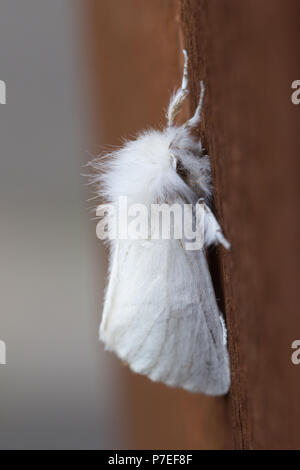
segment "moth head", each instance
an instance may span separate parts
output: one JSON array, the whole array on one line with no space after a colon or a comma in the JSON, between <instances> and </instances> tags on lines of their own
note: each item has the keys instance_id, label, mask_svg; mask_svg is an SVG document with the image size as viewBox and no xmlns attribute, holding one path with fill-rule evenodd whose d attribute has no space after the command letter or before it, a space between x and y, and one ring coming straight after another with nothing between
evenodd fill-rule
<instances>
[{"instance_id":1,"label":"moth head","mask_svg":"<svg viewBox=\"0 0 300 470\"><path fill-rule=\"evenodd\" d=\"M209 198L211 194L211 189L210 166L209 159L204 149L202 149L201 142L195 140L184 126L178 128L174 128L175 132L169 144L169 155L173 162L173 166L174 170L180 179L199 197L204 197Z\"/></svg>"}]
</instances>

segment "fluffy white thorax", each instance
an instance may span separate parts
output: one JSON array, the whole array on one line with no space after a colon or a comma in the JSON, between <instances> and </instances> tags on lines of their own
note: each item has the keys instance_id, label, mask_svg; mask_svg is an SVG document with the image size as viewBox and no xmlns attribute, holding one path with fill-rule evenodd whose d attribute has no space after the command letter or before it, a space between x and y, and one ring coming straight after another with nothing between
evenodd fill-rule
<instances>
[{"instance_id":1,"label":"fluffy white thorax","mask_svg":"<svg viewBox=\"0 0 300 470\"><path fill-rule=\"evenodd\" d=\"M209 164L207 157L200 157L201 147L183 127L171 127L162 131L152 130L145 131L138 136L136 140L126 142L124 147L111 154L111 158L104 166L104 172L99 176L101 194L109 202L116 203L120 196L127 196L129 204L134 203L139 203L147 205L166 202L170 203L179 197L187 203L192 203L202 196L210 197ZM178 164L186 171L186 179L178 174Z\"/></svg>"}]
</instances>

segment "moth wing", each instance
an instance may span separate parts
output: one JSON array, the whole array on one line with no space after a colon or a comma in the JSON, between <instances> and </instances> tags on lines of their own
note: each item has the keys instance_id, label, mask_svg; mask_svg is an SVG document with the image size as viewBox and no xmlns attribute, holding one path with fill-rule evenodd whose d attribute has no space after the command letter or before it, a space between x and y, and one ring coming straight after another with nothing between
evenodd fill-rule
<instances>
[{"instance_id":1,"label":"moth wing","mask_svg":"<svg viewBox=\"0 0 300 470\"><path fill-rule=\"evenodd\" d=\"M230 372L227 348L224 342L224 333L205 255L202 251L186 251L181 240L119 241L115 244L112 256L110 277L100 329L100 338L105 342L107 350L112 350L123 360L127 362L132 370L145 375L154 381L158 381L174 387L180 387L193 392L200 392L211 395L222 395L228 392L230 384Z\"/></svg>"}]
</instances>

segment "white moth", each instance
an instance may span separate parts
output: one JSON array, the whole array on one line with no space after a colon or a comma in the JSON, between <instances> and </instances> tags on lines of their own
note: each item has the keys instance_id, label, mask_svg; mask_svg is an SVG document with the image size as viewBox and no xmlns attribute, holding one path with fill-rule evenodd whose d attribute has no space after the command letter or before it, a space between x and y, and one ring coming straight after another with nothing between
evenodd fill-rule
<instances>
[{"instance_id":1,"label":"white moth","mask_svg":"<svg viewBox=\"0 0 300 470\"><path fill-rule=\"evenodd\" d=\"M205 85L201 82L200 100L194 116L181 126L175 126L174 122L188 93L187 66L187 55L184 50L185 62L182 85L171 99L167 114L168 126L162 131L148 130L139 134L136 140L125 143L124 147L111 153L103 166L100 160L93 165L101 171L95 176L99 186L97 190L100 195L105 197L110 206L116 208L120 197L126 197L129 205L138 203L148 207L152 204L196 204L199 199L205 210L204 227L204 248L190 251L185 249L181 239L153 239L143 240L118 238L110 241L110 261L109 276L99 337L105 344L107 350L113 351L136 372L145 375L153 380L194 392L200 392L210 395L222 395L228 392L230 384L230 371L226 340L226 330L223 318L218 308L204 250L207 245L220 243L229 249L229 244L223 236L219 225L208 205L212 194L209 158L204 153L201 143L191 135L191 130L199 125ZM104 220L110 231L117 226L117 212L110 209Z\"/></svg>"}]
</instances>

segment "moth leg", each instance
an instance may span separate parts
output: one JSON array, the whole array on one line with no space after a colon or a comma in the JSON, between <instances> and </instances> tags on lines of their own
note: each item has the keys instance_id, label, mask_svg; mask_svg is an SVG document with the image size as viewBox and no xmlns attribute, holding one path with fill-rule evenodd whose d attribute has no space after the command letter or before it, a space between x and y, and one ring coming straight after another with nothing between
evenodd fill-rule
<instances>
[{"instance_id":1,"label":"moth leg","mask_svg":"<svg viewBox=\"0 0 300 470\"><path fill-rule=\"evenodd\" d=\"M183 52L184 56L184 66L183 73L182 82L181 86L172 97L170 101L167 113L168 126L171 127L174 123L176 117L180 111L182 107L183 103L189 92L188 87L188 56L186 51L184 48Z\"/></svg>"},{"instance_id":2,"label":"moth leg","mask_svg":"<svg viewBox=\"0 0 300 470\"><path fill-rule=\"evenodd\" d=\"M198 104L194 114L193 117L188 120L185 124L186 127L190 128L194 128L198 126L201 120L201 116L203 104L203 102L205 90L204 82L202 80L200 83L200 87L201 91L200 92L200 96Z\"/></svg>"},{"instance_id":3,"label":"moth leg","mask_svg":"<svg viewBox=\"0 0 300 470\"><path fill-rule=\"evenodd\" d=\"M206 204L202 198L200 201L203 205L205 213L204 224L204 242L206 246L213 244L217 244L219 243L223 245L225 249L230 250L230 243L226 239L223 234L220 226L213 213L207 204Z\"/></svg>"}]
</instances>

